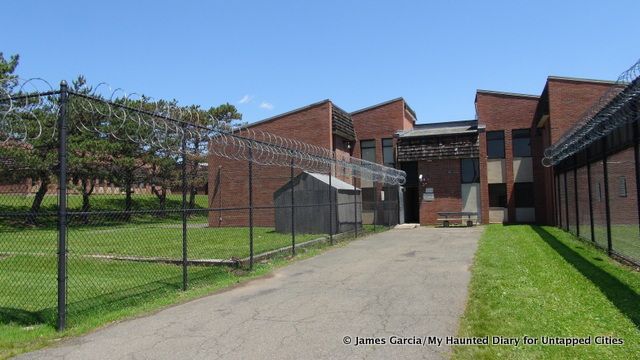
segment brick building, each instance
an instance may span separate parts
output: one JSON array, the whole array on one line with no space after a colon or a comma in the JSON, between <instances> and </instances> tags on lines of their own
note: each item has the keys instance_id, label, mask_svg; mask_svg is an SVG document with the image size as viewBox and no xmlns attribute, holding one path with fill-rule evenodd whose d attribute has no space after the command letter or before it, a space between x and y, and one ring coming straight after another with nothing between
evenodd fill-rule
<instances>
[{"instance_id":1,"label":"brick building","mask_svg":"<svg viewBox=\"0 0 640 360\"><path fill-rule=\"evenodd\" d=\"M549 76L540 96L485 90L478 90L475 97L476 119L417 125L417 115L402 97L348 113L326 100L251 124L248 128L266 131L402 170L407 173L407 181L402 190L402 209L404 221L428 225L437 223L438 212L474 212L476 222L556 224L561 221L554 196L557 186L552 169L541 166L544 149L556 141L579 120L585 111L616 83L615 82ZM240 207L248 205L245 164L211 155L209 162L209 193L212 207ZM357 181L346 174L335 174L342 179L362 189L362 217L364 222L372 221L376 213L380 219L381 210L372 206L385 194L397 192L366 181ZM266 168L256 171L261 190L254 199L255 204L271 204L271 194L289 179L280 168ZM209 224L220 226L246 224L247 219L244 213L225 220L211 212ZM273 213L267 209L256 215L257 224L268 225L273 222Z\"/></svg>"},{"instance_id":2,"label":"brick building","mask_svg":"<svg viewBox=\"0 0 640 360\"><path fill-rule=\"evenodd\" d=\"M253 123L238 132L239 136L248 129L267 132L289 138L320 147L332 149L339 154L351 154L356 140L351 116L328 99ZM217 208L237 208L249 206L249 197L248 162L230 159L212 154L209 158L209 206ZM258 226L273 226L275 210L267 208L274 206L273 194L290 180L289 170L279 167L254 164L252 168L254 188L253 201L255 207L266 207L255 211L254 224ZM209 213L209 225L214 226L244 226L249 223L247 211L225 211L213 212ZM350 174L337 174L343 180L351 182ZM299 175L299 170L294 170L294 176Z\"/></svg>"}]
</instances>

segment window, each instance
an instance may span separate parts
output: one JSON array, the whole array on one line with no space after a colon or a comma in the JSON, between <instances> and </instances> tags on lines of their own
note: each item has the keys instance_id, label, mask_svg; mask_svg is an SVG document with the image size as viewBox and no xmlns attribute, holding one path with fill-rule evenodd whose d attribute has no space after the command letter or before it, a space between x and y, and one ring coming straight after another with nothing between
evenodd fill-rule
<instances>
[{"instance_id":1,"label":"window","mask_svg":"<svg viewBox=\"0 0 640 360\"><path fill-rule=\"evenodd\" d=\"M362 140L361 143L361 158L364 160L372 162L376 162L376 155L375 140Z\"/></svg>"},{"instance_id":2,"label":"window","mask_svg":"<svg viewBox=\"0 0 640 360\"><path fill-rule=\"evenodd\" d=\"M479 176L479 162L477 158L472 159L461 159L461 183L480 183Z\"/></svg>"},{"instance_id":3,"label":"window","mask_svg":"<svg viewBox=\"0 0 640 360\"><path fill-rule=\"evenodd\" d=\"M506 184L503 183L499 184L489 184L489 207L499 207L503 208L507 206Z\"/></svg>"},{"instance_id":4,"label":"window","mask_svg":"<svg viewBox=\"0 0 640 360\"><path fill-rule=\"evenodd\" d=\"M393 144L393 139L389 138L385 139L382 139L383 161L384 165L386 166L393 167L394 169L395 165L394 153Z\"/></svg>"},{"instance_id":5,"label":"window","mask_svg":"<svg viewBox=\"0 0 640 360\"><path fill-rule=\"evenodd\" d=\"M627 188L626 177L624 176L620 176L618 179L618 193L620 197L627 197Z\"/></svg>"},{"instance_id":6,"label":"window","mask_svg":"<svg viewBox=\"0 0 640 360\"><path fill-rule=\"evenodd\" d=\"M535 206L534 199L534 188L533 183L514 183L514 193L515 207L520 208L530 208Z\"/></svg>"},{"instance_id":7,"label":"window","mask_svg":"<svg viewBox=\"0 0 640 360\"><path fill-rule=\"evenodd\" d=\"M512 134L513 156L516 157L531 157L530 133L530 129L519 129L514 131L513 129Z\"/></svg>"},{"instance_id":8,"label":"window","mask_svg":"<svg viewBox=\"0 0 640 360\"><path fill-rule=\"evenodd\" d=\"M487 145L487 152L488 158L505 158L504 141L504 131L490 131L486 133Z\"/></svg>"}]
</instances>

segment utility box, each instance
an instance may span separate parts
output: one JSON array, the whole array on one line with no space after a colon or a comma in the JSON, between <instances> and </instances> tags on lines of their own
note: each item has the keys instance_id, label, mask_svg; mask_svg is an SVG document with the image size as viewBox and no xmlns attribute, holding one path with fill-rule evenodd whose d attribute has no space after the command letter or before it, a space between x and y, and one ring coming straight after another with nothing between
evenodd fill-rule
<instances>
[{"instance_id":1,"label":"utility box","mask_svg":"<svg viewBox=\"0 0 640 360\"><path fill-rule=\"evenodd\" d=\"M362 195L360 189L335 177L331 177L331 185L329 185L329 175L314 173L302 172L292 180L288 182L274 192L273 198L275 207L275 231L282 233L291 233L292 228L291 201L291 191L293 190L295 208L294 213L295 233L328 234L331 230L333 234L352 231L357 227L362 229Z\"/></svg>"}]
</instances>

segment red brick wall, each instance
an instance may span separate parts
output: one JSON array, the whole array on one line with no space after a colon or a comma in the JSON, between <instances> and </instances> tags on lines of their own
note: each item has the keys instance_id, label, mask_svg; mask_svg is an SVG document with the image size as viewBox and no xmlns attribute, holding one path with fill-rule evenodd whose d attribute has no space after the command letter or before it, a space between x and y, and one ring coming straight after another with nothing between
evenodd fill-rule
<instances>
[{"instance_id":1,"label":"red brick wall","mask_svg":"<svg viewBox=\"0 0 640 360\"><path fill-rule=\"evenodd\" d=\"M381 138L392 138L396 131L410 128L409 123L405 117L404 100L398 99L397 101L354 114L352 116L354 127L358 140L354 150L355 157L360 157L360 140L376 140L376 162L383 163Z\"/></svg>"},{"instance_id":2,"label":"red brick wall","mask_svg":"<svg viewBox=\"0 0 640 360\"><path fill-rule=\"evenodd\" d=\"M300 111L270 120L251 127L253 129L266 131L274 134L330 149L332 145L331 114L331 103L327 101L311 108ZM244 161L230 160L212 154L209 158L209 194L210 206L217 208L247 207L249 203L248 184L248 163ZM254 171L253 186L253 198L255 206L273 206L273 193L289 181L290 173L289 167L256 165L252 166ZM246 226L248 222L248 214L247 210L223 212L209 212L209 222L211 226ZM274 226L274 212L270 209L256 211L254 215L254 225L259 226ZM222 174L220 182L216 182L218 171ZM216 192L216 185L222 190ZM296 169L295 176L300 172ZM218 221L221 216L223 221Z\"/></svg>"},{"instance_id":3,"label":"red brick wall","mask_svg":"<svg viewBox=\"0 0 640 360\"><path fill-rule=\"evenodd\" d=\"M535 187L536 194L544 194L544 196L536 196L536 208L544 211L537 211L538 223L549 225L557 225L557 217L555 213L557 199L554 198L554 174L552 168L544 168L541 164L544 150L552 144L558 141L564 133L574 126L577 121L581 120L584 114L613 85L609 83L603 83L566 79L561 79L550 77L547 82L546 93L549 109L549 118L544 126L539 130L541 135L533 144L536 149L534 153L534 178L543 180L536 181ZM535 119L532 125L536 127L539 119Z\"/></svg>"},{"instance_id":4,"label":"red brick wall","mask_svg":"<svg viewBox=\"0 0 640 360\"><path fill-rule=\"evenodd\" d=\"M533 128L534 134L539 133L539 135L532 138L533 169L535 198L536 214L536 219L537 223L545 225L553 225L556 223L554 211L554 190L555 192L553 170L551 167L547 168L542 165L542 160L545 149L550 146L550 128L548 123L543 128L537 129L537 123L533 123Z\"/></svg>"},{"instance_id":5,"label":"red brick wall","mask_svg":"<svg viewBox=\"0 0 640 360\"><path fill-rule=\"evenodd\" d=\"M505 180L507 189L508 209L508 221L515 221L515 206L513 194L513 185L514 181L513 170L512 141L512 130L530 128L533 120L538 102L538 97L522 96L516 96L492 93L478 92L476 98L476 110L478 118L479 126L484 125L487 131L495 131L500 130L504 131L505 139ZM482 132L480 136L480 160L481 188L481 223L488 223L489 217L489 196L488 191L487 168L486 133ZM536 215L544 210L536 208ZM535 136L535 132L531 131L532 140Z\"/></svg>"},{"instance_id":6,"label":"red brick wall","mask_svg":"<svg viewBox=\"0 0 640 360\"><path fill-rule=\"evenodd\" d=\"M404 115L403 124L402 130L407 130L413 128L414 124L415 126L415 121L414 117L410 114L408 110L405 109L404 111Z\"/></svg>"},{"instance_id":7,"label":"red brick wall","mask_svg":"<svg viewBox=\"0 0 640 360\"><path fill-rule=\"evenodd\" d=\"M461 211L462 207L461 188L460 159L449 159L445 160L418 161L418 173L423 175L423 181L420 187L419 193L422 194L427 187L434 188L434 201L423 201L420 198L420 224L424 225L437 224L437 212L452 211Z\"/></svg>"},{"instance_id":8,"label":"red brick wall","mask_svg":"<svg viewBox=\"0 0 640 360\"><path fill-rule=\"evenodd\" d=\"M613 85L608 83L601 83L548 78L548 89L550 116L551 142L554 143L581 118L585 111L601 97Z\"/></svg>"}]
</instances>

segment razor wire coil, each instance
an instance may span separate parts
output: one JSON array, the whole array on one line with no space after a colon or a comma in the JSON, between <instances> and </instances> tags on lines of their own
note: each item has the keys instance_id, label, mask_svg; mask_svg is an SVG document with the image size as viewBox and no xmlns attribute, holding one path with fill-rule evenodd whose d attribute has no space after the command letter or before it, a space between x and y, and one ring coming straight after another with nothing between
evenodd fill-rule
<instances>
[{"instance_id":1,"label":"razor wire coil","mask_svg":"<svg viewBox=\"0 0 640 360\"><path fill-rule=\"evenodd\" d=\"M329 170L336 174L340 172L362 179L394 185L405 184L406 172L344 154L319 146L247 126L237 127L219 121L211 116L203 119L203 112L193 107L183 107L171 102L157 100L134 93L128 94L119 88L112 90L103 82L88 91L68 90L69 98L70 125L81 132L93 133L101 137L130 142L146 148L173 154L186 155L196 152L239 161L250 161L260 165L273 166L290 166L293 157L293 166L303 171L325 173ZM58 95L63 91L55 89L47 82L41 79L11 79L0 82L0 146L8 146L15 143L29 144L46 136L55 138L57 116L59 109Z\"/></svg>"}]
</instances>

